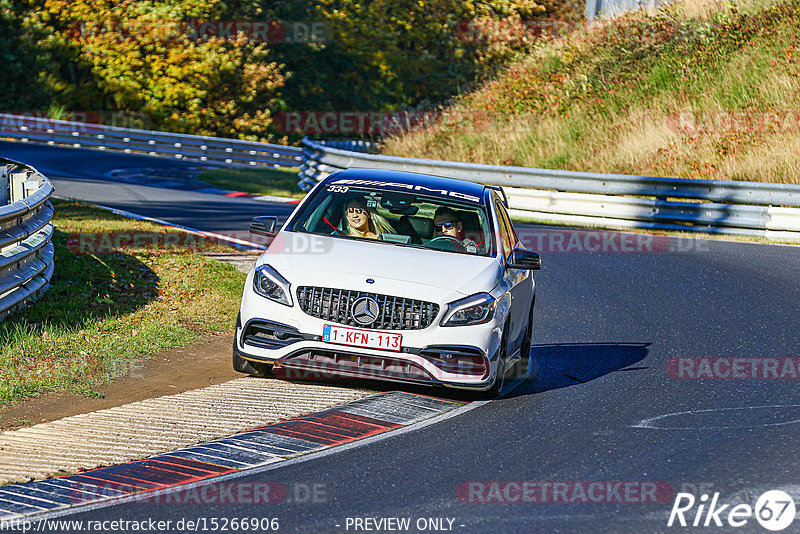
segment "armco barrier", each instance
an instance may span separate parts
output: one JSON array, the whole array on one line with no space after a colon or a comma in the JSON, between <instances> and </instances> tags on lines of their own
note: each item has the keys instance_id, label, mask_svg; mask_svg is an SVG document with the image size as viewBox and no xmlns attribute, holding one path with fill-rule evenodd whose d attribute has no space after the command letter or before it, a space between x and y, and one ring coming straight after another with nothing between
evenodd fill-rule
<instances>
[{"instance_id":1,"label":"armco barrier","mask_svg":"<svg viewBox=\"0 0 800 534\"><path fill-rule=\"evenodd\" d=\"M627 13L643 9L654 10L666 3L670 0L586 0L585 5L585 16L587 20L592 20L596 18L604 18L617 17Z\"/></svg>"},{"instance_id":2,"label":"armco barrier","mask_svg":"<svg viewBox=\"0 0 800 534\"><path fill-rule=\"evenodd\" d=\"M212 137L125 128L20 115L0 114L0 138L10 138L22 141L81 148L142 153L155 156L165 156L179 159L246 166L271 165L296 166L300 164L300 148L288 146Z\"/></svg>"},{"instance_id":3,"label":"armco barrier","mask_svg":"<svg viewBox=\"0 0 800 534\"><path fill-rule=\"evenodd\" d=\"M54 248L52 243L53 227L53 205L48 201L54 189L49 180L32 168L10 160L0 159L0 320L16 308L37 297L47 289L54 270Z\"/></svg>"},{"instance_id":4,"label":"armco barrier","mask_svg":"<svg viewBox=\"0 0 800 534\"><path fill-rule=\"evenodd\" d=\"M306 191L332 172L349 168L367 168L410 171L465 179L487 184L503 186L508 196L512 215L532 220L558 224L596 226L608 228L642 228L754 236L781 240L800 241L800 185L714 180L697 180L565 171L408 158L370 154L371 144L360 142L338 142L314 141L305 138L299 186Z\"/></svg>"}]
</instances>

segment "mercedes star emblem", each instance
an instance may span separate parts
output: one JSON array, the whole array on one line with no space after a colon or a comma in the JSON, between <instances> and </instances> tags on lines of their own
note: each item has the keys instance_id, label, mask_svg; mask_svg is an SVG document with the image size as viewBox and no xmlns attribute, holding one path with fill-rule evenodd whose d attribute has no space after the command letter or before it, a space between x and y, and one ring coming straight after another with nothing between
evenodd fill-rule
<instances>
[{"instance_id":1,"label":"mercedes star emblem","mask_svg":"<svg viewBox=\"0 0 800 534\"><path fill-rule=\"evenodd\" d=\"M365 296L357 299L353 304L351 314L355 322L361 325L368 325L374 323L378 317L380 309L377 301L370 297Z\"/></svg>"}]
</instances>

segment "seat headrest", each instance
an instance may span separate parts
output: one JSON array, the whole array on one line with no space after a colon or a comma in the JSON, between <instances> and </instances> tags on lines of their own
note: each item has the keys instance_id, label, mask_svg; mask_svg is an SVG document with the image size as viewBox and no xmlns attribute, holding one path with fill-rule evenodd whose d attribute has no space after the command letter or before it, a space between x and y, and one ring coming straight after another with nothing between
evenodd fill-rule
<instances>
[{"instance_id":1,"label":"seat headrest","mask_svg":"<svg viewBox=\"0 0 800 534\"><path fill-rule=\"evenodd\" d=\"M481 226L479 218L477 213L470 211L455 210L457 215L462 222L464 227L464 231L471 231L469 232L481 231Z\"/></svg>"},{"instance_id":2,"label":"seat headrest","mask_svg":"<svg viewBox=\"0 0 800 534\"><path fill-rule=\"evenodd\" d=\"M433 235L433 221L429 218L421 216L403 216L403 219L407 220L419 237L426 239L430 239Z\"/></svg>"}]
</instances>

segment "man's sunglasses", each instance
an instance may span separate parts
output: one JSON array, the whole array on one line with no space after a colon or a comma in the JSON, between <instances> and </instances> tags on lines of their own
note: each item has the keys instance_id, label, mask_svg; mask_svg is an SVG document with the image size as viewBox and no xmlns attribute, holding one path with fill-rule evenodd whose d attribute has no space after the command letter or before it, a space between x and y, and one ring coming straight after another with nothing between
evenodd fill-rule
<instances>
[{"instance_id":1,"label":"man's sunglasses","mask_svg":"<svg viewBox=\"0 0 800 534\"><path fill-rule=\"evenodd\" d=\"M446 222L439 224L435 224L434 227L436 231L450 230L454 228L456 224L457 223L451 222Z\"/></svg>"}]
</instances>

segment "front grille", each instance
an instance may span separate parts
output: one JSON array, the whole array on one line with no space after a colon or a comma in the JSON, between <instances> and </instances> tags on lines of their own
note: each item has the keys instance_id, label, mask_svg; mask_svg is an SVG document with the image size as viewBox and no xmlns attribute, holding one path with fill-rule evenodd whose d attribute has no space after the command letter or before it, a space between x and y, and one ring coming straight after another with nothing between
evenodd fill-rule
<instances>
[{"instance_id":1,"label":"front grille","mask_svg":"<svg viewBox=\"0 0 800 534\"><path fill-rule=\"evenodd\" d=\"M369 328L393 330L415 330L427 328L439 313L439 306L435 303L401 297L358 291L310 286L301 286L296 290L300 307L306 314L329 321L360 328ZM365 296L371 297L377 301L380 308L378 317L371 325L363 325L356 323L350 312L353 303L358 299Z\"/></svg>"}]
</instances>

